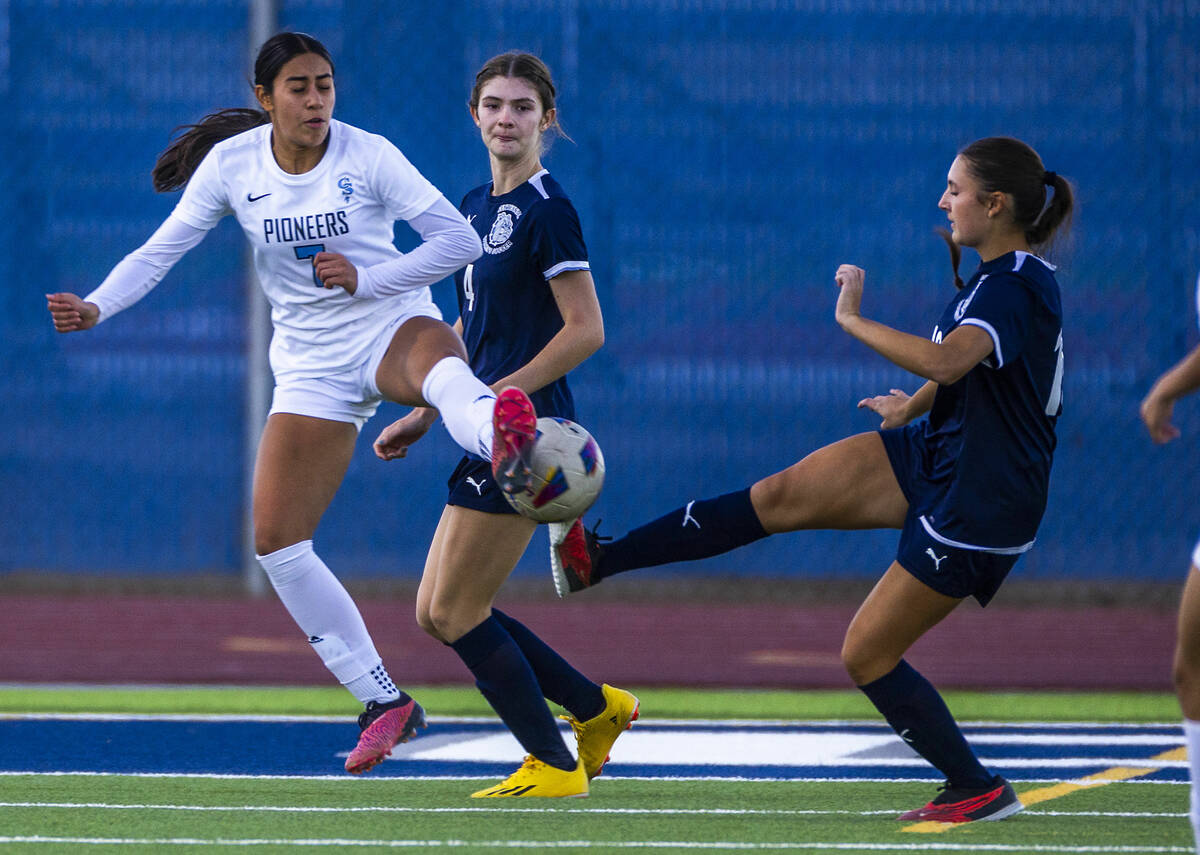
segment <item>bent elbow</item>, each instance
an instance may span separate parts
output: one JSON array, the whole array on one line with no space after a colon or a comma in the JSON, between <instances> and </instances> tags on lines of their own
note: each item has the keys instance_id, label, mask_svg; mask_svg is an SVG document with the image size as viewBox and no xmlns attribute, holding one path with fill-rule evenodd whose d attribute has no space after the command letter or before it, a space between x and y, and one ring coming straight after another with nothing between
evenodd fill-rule
<instances>
[{"instance_id":1,"label":"bent elbow","mask_svg":"<svg viewBox=\"0 0 1200 855\"><path fill-rule=\"evenodd\" d=\"M480 238L473 228L467 227L461 242L461 248L465 258L463 264L467 264L472 263L480 258L483 253L483 246Z\"/></svg>"},{"instance_id":2,"label":"bent elbow","mask_svg":"<svg viewBox=\"0 0 1200 855\"><path fill-rule=\"evenodd\" d=\"M961 379L968 373L970 366L964 367L956 364L952 365L942 364L933 367L926 377L941 386L948 386L957 382Z\"/></svg>"}]
</instances>

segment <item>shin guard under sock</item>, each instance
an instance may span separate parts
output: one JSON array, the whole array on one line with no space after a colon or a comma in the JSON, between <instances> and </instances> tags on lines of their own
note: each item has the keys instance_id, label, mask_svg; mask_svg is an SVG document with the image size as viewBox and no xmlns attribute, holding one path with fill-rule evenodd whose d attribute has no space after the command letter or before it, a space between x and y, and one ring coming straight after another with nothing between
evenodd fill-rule
<instances>
[{"instance_id":1,"label":"shin guard under sock","mask_svg":"<svg viewBox=\"0 0 1200 855\"><path fill-rule=\"evenodd\" d=\"M489 617L450 645L475 676L477 687L527 753L547 764L565 770L575 770L576 760L569 752L545 701L533 671L513 638L495 617Z\"/></svg>"},{"instance_id":2,"label":"shin guard under sock","mask_svg":"<svg viewBox=\"0 0 1200 855\"><path fill-rule=\"evenodd\" d=\"M891 672L865 685L859 686L900 737L943 774L952 787L981 788L989 785L994 778L979 762L937 690L920 674L902 659Z\"/></svg>"},{"instance_id":3,"label":"shin guard under sock","mask_svg":"<svg viewBox=\"0 0 1200 855\"><path fill-rule=\"evenodd\" d=\"M622 571L674 562L693 560L718 555L768 536L750 501L750 487L714 498L695 501L638 528L602 547L602 558L592 570L592 580L598 580Z\"/></svg>"},{"instance_id":4,"label":"shin guard under sock","mask_svg":"<svg viewBox=\"0 0 1200 855\"><path fill-rule=\"evenodd\" d=\"M543 696L566 710L579 721L585 721L598 715L605 708L605 701L601 687L582 674L539 637L520 622L497 609L493 608L492 615L508 632L521 650L533 671L539 684Z\"/></svg>"}]
</instances>

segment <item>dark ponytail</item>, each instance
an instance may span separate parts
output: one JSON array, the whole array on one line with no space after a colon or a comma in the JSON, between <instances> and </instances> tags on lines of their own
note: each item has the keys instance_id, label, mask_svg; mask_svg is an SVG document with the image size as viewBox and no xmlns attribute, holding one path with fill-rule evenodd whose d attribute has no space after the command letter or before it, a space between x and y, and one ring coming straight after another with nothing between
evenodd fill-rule
<instances>
[{"instance_id":1,"label":"dark ponytail","mask_svg":"<svg viewBox=\"0 0 1200 855\"><path fill-rule=\"evenodd\" d=\"M1022 229L1031 248L1045 247L1053 243L1056 233L1069 227L1074 205L1074 191L1069 181L1053 172L1047 171L1040 157L1034 149L1022 141L1009 137L988 137L971 143L960 150L959 156L963 158L969 171L980 182L980 191L983 196L995 192L1007 193L1012 198L1014 222ZM938 229L950 247L956 286L962 288L962 281L957 271L962 252L944 229ZM1048 187L1053 191L1048 204L1046 191Z\"/></svg>"},{"instance_id":2,"label":"dark ponytail","mask_svg":"<svg viewBox=\"0 0 1200 855\"><path fill-rule=\"evenodd\" d=\"M1001 192L1013 197L1015 223L1022 228L1030 247L1038 247L1050 242L1059 228L1069 223L1073 208L1073 190L1068 180L1046 170L1036 151L1022 141L1009 137L991 137L978 140L964 147L958 154L966 161L969 172L980 182L982 194ZM1054 191L1047 206L1047 186Z\"/></svg>"},{"instance_id":3,"label":"dark ponytail","mask_svg":"<svg viewBox=\"0 0 1200 855\"><path fill-rule=\"evenodd\" d=\"M264 110L248 108L229 108L209 114L195 124L178 126L175 131L180 132L158 158L152 173L153 187L159 192L175 190L184 186L212 147L223 140L270 122L270 117ZM328 62L332 72L334 64L328 51L320 41L305 33L283 32L273 36L260 47L254 66L254 84L271 93L275 79L284 65L297 56L310 53L318 55Z\"/></svg>"},{"instance_id":4,"label":"dark ponytail","mask_svg":"<svg viewBox=\"0 0 1200 855\"><path fill-rule=\"evenodd\" d=\"M1073 189L1069 181L1055 173L1047 171L1043 179L1045 183L1053 192L1049 203L1042 211L1039 217L1026 232L1026 236L1031 246L1039 246L1052 243L1055 235L1059 228L1065 226L1069 228L1074 206L1074 198Z\"/></svg>"},{"instance_id":5,"label":"dark ponytail","mask_svg":"<svg viewBox=\"0 0 1200 855\"><path fill-rule=\"evenodd\" d=\"M216 143L255 127L270 123L270 117L265 111L247 108L230 108L210 114L195 124L178 126L176 132L182 131L158 158L152 173L153 186L158 193L179 189L185 185L208 152Z\"/></svg>"}]
</instances>

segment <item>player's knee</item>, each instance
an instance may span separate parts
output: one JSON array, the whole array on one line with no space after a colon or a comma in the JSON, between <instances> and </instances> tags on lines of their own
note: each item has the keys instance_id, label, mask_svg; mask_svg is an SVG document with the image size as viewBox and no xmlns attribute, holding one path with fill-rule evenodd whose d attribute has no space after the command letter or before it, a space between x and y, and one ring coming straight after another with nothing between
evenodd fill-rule
<instances>
[{"instance_id":1,"label":"player's knee","mask_svg":"<svg viewBox=\"0 0 1200 855\"><path fill-rule=\"evenodd\" d=\"M794 490L789 481L789 469L763 479L752 486L750 495L753 507L764 529L771 534L796 530L805 526L810 516L807 496Z\"/></svg>"},{"instance_id":2,"label":"player's knee","mask_svg":"<svg viewBox=\"0 0 1200 855\"><path fill-rule=\"evenodd\" d=\"M453 641L463 634L461 627L462 621L453 603L445 603L435 599L431 604L422 625L429 634L444 641Z\"/></svg>"},{"instance_id":3,"label":"player's knee","mask_svg":"<svg viewBox=\"0 0 1200 855\"><path fill-rule=\"evenodd\" d=\"M444 640L433 621L428 607L424 605L418 605L416 611L416 621L419 627L426 633L435 639L440 641Z\"/></svg>"},{"instance_id":4,"label":"player's knee","mask_svg":"<svg viewBox=\"0 0 1200 855\"><path fill-rule=\"evenodd\" d=\"M427 620L429 628L425 631L447 643L452 643L482 623L490 614L490 603L485 608L473 602L450 598L440 599L435 596L429 605Z\"/></svg>"},{"instance_id":5,"label":"player's knee","mask_svg":"<svg viewBox=\"0 0 1200 855\"><path fill-rule=\"evenodd\" d=\"M843 642L841 653L841 660L844 668L855 685L860 686L865 685L883 676L895 667L897 660L848 635Z\"/></svg>"},{"instance_id":6,"label":"player's knee","mask_svg":"<svg viewBox=\"0 0 1200 855\"><path fill-rule=\"evenodd\" d=\"M254 530L254 547L257 555L264 556L285 548L306 539L286 530L281 527L256 524Z\"/></svg>"}]
</instances>

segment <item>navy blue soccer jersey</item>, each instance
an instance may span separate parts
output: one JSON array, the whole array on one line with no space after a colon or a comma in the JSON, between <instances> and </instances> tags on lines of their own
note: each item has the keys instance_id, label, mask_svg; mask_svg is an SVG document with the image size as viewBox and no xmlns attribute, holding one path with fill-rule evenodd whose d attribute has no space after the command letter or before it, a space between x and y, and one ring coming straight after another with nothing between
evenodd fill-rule
<instances>
[{"instance_id":1,"label":"navy blue soccer jersey","mask_svg":"<svg viewBox=\"0 0 1200 855\"><path fill-rule=\"evenodd\" d=\"M521 185L502 196L492 196L490 183L468 192L459 208L480 235L485 253L455 276L464 339L471 368L480 379L489 384L515 371L536 356L564 324L547 281L564 272L589 269L588 255L576 211L562 188L544 169ZM573 397L564 376L530 395L538 415L575 419Z\"/></svg>"},{"instance_id":2,"label":"navy blue soccer jersey","mask_svg":"<svg viewBox=\"0 0 1200 855\"><path fill-rule=\"evenodd\" d=\"M938 387L925 427L926 452L925 473L933 489L930 506L922 509L922 523L931 535L947 544L1008 553L1021 553L1031 546L1046 506L1052 459L1056 444L1055 427L1061 408L1063 371L1062 311L1059 288L1051 266L1028 252L1011 252L983 264L951 302L934 330L933 340L939 342L959 325L977 325L992 338L993 352L955 383Z\"/></svg>"}]
</instances>

